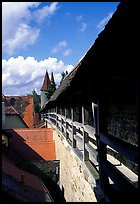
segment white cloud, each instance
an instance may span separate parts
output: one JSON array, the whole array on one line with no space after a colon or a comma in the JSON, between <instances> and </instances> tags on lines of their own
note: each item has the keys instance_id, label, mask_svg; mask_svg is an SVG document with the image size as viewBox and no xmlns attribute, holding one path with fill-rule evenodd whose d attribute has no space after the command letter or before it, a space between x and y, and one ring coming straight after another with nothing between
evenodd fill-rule
<instances>
[{"instance_id":1,"label":"white cloud","mask_svg":"<svg viewBox=\"0 0 140 204\"><path fill-rule=\"evenodd\" d=\"M84 22L81 22L81 26L80 31L83 32L86 30L87 26L88 25Z\"/></svg>"},{"instance_id":2,"label":"white cloud","mask_svg":"<svg viewBox=\"0 0 140 204\"><path fill-rule=\"evenodd\" d=\"M29 45L34 44L34 43L39 35L40 30L35 28L31 28L31 27L25 24L20 24L20 26L18 27L14 37L12 38L10 38L4 41L3 45L3 49L9 54L12 55L14 52L16 48L17 50L21 48L22 45L22 49L27 47Z\"/></svg>"},{"instance_id":3,"label":"white cloud","mask_svg":"<svg viewBox=\"0 0 140 204\"><path fill-rule=\"evenodd\" d=\"M97 28L101 31L102 31L109 20L112 16L113 14L113 12L109 12L111 13L107 13L109 14L104 18L97 24Z\"/></svg>"},{"instance_id":4,"label":"white cloud","mask_svg":"<svg viewBox=\"0 0 140 204\"><path fill-rule=\"evenodd\" d=\"M58 7L57 8L58 2L54 2L49 5L51 6L46 6L41 9L40 9L37 11L36 11L35 15L37 19L37 21L41 22L42 21L47 17L48 17L54 14Z\"/></svg>"},{"instance_id":5,"label":"white cloud","mask_svg":"<svg viewBox=\"0 0 140 204\"><path fill-rule=\"evenodd\" d=\"M63 55L64 56L69 56L71 53L71 49L67 49L67 51L66 49Z\"/></svg>"},{"instance_id":6,"label":"white cloud","mask_svg":"<svg viewBox=\"0 0 140 204\"><path fill-rule=\"evenodd\" d=\"M74 65L65 65L63 61L59 61L55 58L50 57L46 59L39 61L38 61L33 57L27 57L25 60L23 56L19 56L16 58L12 57L8 60L3 59L2 62L2 88L3 94L8 95L27 95L27 93L31 93L33 89L36 89L38 94L40 94L40 89L42 85L44 77L46 70L47 70L50 76L51 72L52 70L54 74L55 84L59 85L61 79L61 75L62 71L66 71L66 69L69 73L72 69Z\"/></svg>"},{"instance_id":7,"label":"white cloud","mask_svg":"<svg viewBox=\"0 0 140 204\"><path fill-rule=\"evenodd\" d=\"M42 3L38 2L2 2L2 44L3 52L4 52L10 55L14 53L17 49L22 49L29 45L34 44L39 35L40 29L34 26L34 27L31 26L31 22L34 21L35 22L39 20L40 21L49 16L53 15L57 8L58 3L56 2L51 3L50 6L44 6L41 10L37 7Z\"/></svg>"},{"instance_id":8,"label":"white cloud","mask_svg":"<svg viewBox=\"0 0 140 204\"><path fill-rule=\"evenodd\" d=\"M82 15L78 15L76 18L76 21L80 23L80 32L84 32L85 31L87 27L87 23L85 22L84 21L83 16Z\"/></svg>"},{"instance_id":9,"label":"white cloud","mask_svg":"<svg viewBox=\"0 0 140 204\"><path fill-rule=\"evenodd\" d=\"M67 46L67 42L66 41L62 41L60 42L52 49L52 53L56 53L61 50Z\"/></svg>"}]
</instances>

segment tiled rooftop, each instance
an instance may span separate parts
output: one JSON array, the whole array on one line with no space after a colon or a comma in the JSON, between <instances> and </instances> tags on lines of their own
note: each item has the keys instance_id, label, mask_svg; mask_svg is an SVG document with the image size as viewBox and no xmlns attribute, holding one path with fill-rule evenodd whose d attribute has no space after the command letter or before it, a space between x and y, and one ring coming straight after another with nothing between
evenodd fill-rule
<instances>
[{"instance_id":1,"label":"tiled rooftop","mask_svg":"<svg viewBox=\"0 0 140 204\"><path fill-rule=\"evenodd\" d=\"M7 133L9 133L13 136L10 139L10 146L23 158L27 161L40 160L42 159L47 160L54 160L56 159L55 142L53 139L53 133L51 128L44 128L38 129L34 128L32 129L11 129L7 130Z\"/></svg>"},{"instance_id":2,"label":"tiled rooftop","mask_svg":"<svg viewBox=\"0 0 140 204\"><path fill-rule=\"evenodd\" d=\"M26 202L48 202L52 202L52 200L49 194L49 192L48 190L40 179L36 176L22 170L15 166L14 163L13 163L6 158L7 157L2 156L2 190L15 197L19 200Z\"/></svg>"},{"instance_id":3,"label":"tiled rooftop","mask_svg":"<svg viewBox=\"0 0 140 204\"><path fill-rule=\"evenodd\" d=\"M12 134L15 137L12 137L13 142L21 141L20 140L21 137L24 140L26 140L26 142L45 142L52 141L53 139L53 133L51 128L35 129L37 128L32 128L28 129L13 129L13 131L11 130L8 131L12 132ZM19 137L20 135L20 138L16 137L18 133Z\"/></svg>"},{"instance_id":4,"label":"tiled rooftop","mask_svg":"<svg viewBox=\"0 0 140 204\"><path fill-rule=\"evenodd\" d=\"M22 177L24 177L23 180L24 180L24 184L32 187L36 189L41 191L45 191L46 193L47 189L44 186L40 181L40 179L36 176L29 173L20 169L13 164L15 163L13 163L7 159L6 160L4 156L2 156L2 172L4 172L6 174L11 176L17 180L21 182ZM25 176L22 176L23 175Z\"/></svg>"},{"instance_id":5,"label":"tiled rooftop","mask_svg":"<svg viewBox=\"0 0 140 204\"><path fill-rule=\"evenodd\" d=\"M34 106L33 97L29 96L5 96L4 95L3 100L5 103L5 108L6 114L19 114L24 121L27 125L29 128L33 128L34 126L34 119L33 115L34 111ZM15 99L15 102L12 106L10 103L10 99L13 98Z\"/></svg>"},{"instance_id":6,"label":"tiled rooftop","mask_svg":"<svg viewBox=\"0 0 140 204\"><path fill-rule=\"evenodd\" d=\"M41 89L41 91L47 91L49 86L50 84L51 86L51 83L47 70L45 76Z\"/></svg>"}]
</instances>

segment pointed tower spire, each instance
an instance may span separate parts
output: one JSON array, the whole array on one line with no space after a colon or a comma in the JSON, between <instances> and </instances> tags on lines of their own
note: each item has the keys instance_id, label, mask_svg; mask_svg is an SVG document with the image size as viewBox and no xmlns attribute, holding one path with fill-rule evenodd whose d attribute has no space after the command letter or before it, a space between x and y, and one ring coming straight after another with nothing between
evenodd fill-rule
<instances>
[{"instance_id":1,"label":"pointed tower spire","mask_svg":"<svg viewBox=\"0 0 140 204\"><path fill-rule=\"evenodd\" d=\"M51 86L51 82L47 71L46 69L46 72L42 86L40 90L43 91L47 91L49 86L50 84Z\"/></svg>"},{"instance_id":2,"label":"pointed tower spire","mask_svg":"<svg viewBox=\"0 0 140 204\"><path fill-rule=\"evenodd\" d=\"M41 92L41 108L42 108L44 104L45 106L45 104L48 100L47 93L48 89L51 84L51 83L47 70L46 71L46 72L42 86L40 90Z\"/></svg>"},{"instance_id":3,"label":"pointed tower spire","mask_svg":"<svg viewBox=\"0 0 140 204\"><path fill-rule=\"evenodd\" d=\"M54 85L55 85L54 76L53 77L53 72L51 72L51 84Z\"/></svg>"}]
</instances>

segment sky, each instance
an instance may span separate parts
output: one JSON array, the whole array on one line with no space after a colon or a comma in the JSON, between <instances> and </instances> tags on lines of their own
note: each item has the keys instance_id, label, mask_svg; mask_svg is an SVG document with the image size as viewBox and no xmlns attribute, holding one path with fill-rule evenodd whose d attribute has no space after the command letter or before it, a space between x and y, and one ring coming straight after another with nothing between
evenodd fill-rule
<instances>
[{"instance_id":1,"label":"sky","mask_svg":"<svg viewBox=\"0 0 140 204\"><path fill-rule=\"evenodd\" d=\"M45 74L47 70L50 77L52 71L53 71L55 83L59 86L61 78L61 73L66 71L70 72L78 63L88 50L93 44L98 35L104 28L106 24L116 10L120 2L2 2L2 91L4 95L17 96L30 94L34 89L39 95L41 89Z\"/></svg>"}]
</instances>

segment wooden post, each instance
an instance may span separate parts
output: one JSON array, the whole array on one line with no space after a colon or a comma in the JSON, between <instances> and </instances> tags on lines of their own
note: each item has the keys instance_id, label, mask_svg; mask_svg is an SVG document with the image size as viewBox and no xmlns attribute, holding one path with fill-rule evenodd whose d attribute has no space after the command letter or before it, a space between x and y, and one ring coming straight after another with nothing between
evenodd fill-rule
<instances>
[{"instance_id":1,"label":"wooden post","mask_svg":"<svg viewBox=\"0 0 140 204\"><path fill-rule=\"evenodd\" d=\"M82 126L83 130L83 161L88 161L89 159L89 154L85 147L85 143L88 143L88 138L87 134L84 130L85 120L85 111L83 105L82 107L82 122L83 128Z\"/></svg>"},{"instance_id":2,"label":"wooden post","mask_svg":"<svg viewBox=\"0 0 140 204\"><path fill-rule=\"evenodd\" d=\"M49 113L49 121L51 121L50 118L50 110Z\"/></svg>"},{"instance_id":3,"label":"wooden post","mask_svg":"<svg viewBox=\"0 0 140 204\"><path fill-rule=\"evenodd\" d=\"M75 131L75 127L73 125L74 115L74 111L72 107L71 109L71 113L72 127L72 134L71 132L72 136L72 147L75 148L76 146L76 139L75 141L74 136L76 132Z\"/></svg>"},{"instance_id":4,"label":"wooden post","mask_svg":"<svg viewBox=\"0 0 140 204\"><path fill-rule=\"evenodd\" d=\"M69 125L68 124L67 119L66 121L66 139L69 139L69 133L67 131ZM71 110L69 106L67 109L67 115L69 119L71 118L70 113L71 115L71 111L69 110Z\"/></svg>"},{"instance_id":5,"label":"wooden post","mask_svg":"<svg viewBox=\"0 0 140 204\"><path fill-rule=\"evenodd\" d=\"M67 108L65 108L65 136L67 139L67 120L66 122L67 118Z\"/></svg>"},{"instance_id":6,"label":"wooden post","mask_svg":"<svg viewBox=\"0 0 140 204\"><path fill-rule=\"evenodd\" d=\"M92 101L92 111L93 117L94 127L94 129L96 124L95 123L95 109L97 106L97 104L94 104Z\"/></svg>"},{"instance_id":7,"label":"wooden post","mask_svg":"<svg viewBox=\"0 0 140 204\"><path fill-rule=\"evenodd\" d=\"M47 127L47 119L44 119L44 123L46 129Z\"/></svg>"},{"instance_id":8,"label":"wooden post","mask_svg":"<svg viewBox=\"0 0 140 204\"><path fill-rule=\"evenodd\" d=\"M62 129L62 108L60 108L61 121L60 131L63 132Z\"/></svg>"},{"instance_id":9,"label":"wooden post","mask_svg":"<svg viewBox=\"0 0 140 204\"><path fill-rule=\"evenodd\" d=\"M98 101L97 99L97 104L93 104L92 102L92 105L93 109L92 109L94 117L95 130L95 134L97 142L98 155L99 171L99 184L102 190L104 195L103 194L104 198L106 197L106 193L108 189L109 184L109 180L107 175L104 170L104 164L107 159L107 154L106 145L100 141L100 119L102 115L102 113L100 109L99 99Z\"/></svg>"}]
</instances>

